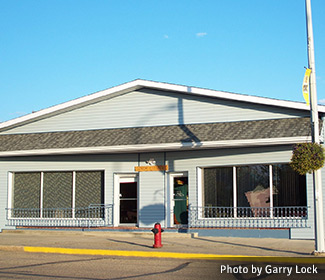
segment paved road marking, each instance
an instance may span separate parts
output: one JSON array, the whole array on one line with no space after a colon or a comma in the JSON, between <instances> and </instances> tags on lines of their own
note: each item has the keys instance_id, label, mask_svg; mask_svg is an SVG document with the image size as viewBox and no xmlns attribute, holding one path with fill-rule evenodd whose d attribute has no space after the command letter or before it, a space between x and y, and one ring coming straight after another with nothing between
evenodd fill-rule
<instances>
[{"instance_id":1,"label":"paved road marking","mask_svg":"<svg viewBox=\"0 0 325 280\"><path fill-rule=\"evenodd\" d=\"M156 252L146 251L133 251L111 250L83 249L66 248L50 247L29 247L27 246L22 248L26 252L70 254L89 255L119 256L134 257L164 258L190 259L213 260L229 260L236 261L259 262L286 263L305 264L305 263L316 264L325 264L325 257L293 257L271 256L257 256L235 255L226 255L208 254L186 253L164 252L154 251Z\"/></svg>"}]
</instances>

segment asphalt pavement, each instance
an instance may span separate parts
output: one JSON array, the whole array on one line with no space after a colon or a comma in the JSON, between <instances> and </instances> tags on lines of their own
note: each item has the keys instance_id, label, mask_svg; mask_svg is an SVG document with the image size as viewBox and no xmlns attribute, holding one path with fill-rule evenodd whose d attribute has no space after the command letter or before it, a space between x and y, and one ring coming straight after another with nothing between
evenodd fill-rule
<instances>
[{"instance_id":1,"label":"asphalt pavement","mask_svg":"<svg viewBox=\"0 0 325 280\"><path fill-rule=\"evenodd\" d=\"M162 233L162 248L153 248L154 236L151 231L145 232L96 231L50 230L4 230L0 235L0 251L19 251L68 254L101 255L129 256L146 257L209 259L232 259L245 258L265 260L269 258L283 262L287 259L294 262L325 263L325 258L321 256L314 257L313 253L315 245L314 240L297 240L262 238L207 237L194 236L187 233L176 233L168 232Z\"/></svg>"}]
</instances>

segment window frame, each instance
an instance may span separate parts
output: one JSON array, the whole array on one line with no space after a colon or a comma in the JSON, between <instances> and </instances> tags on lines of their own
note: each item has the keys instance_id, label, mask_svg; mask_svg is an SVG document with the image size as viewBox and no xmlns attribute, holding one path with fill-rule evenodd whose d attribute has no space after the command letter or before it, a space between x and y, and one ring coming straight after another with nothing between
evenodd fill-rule
<instances>
[{"instance_id":1,"label":"window frame","mask_svg":"<svg viewBox=\"0 0 325 280\"><path fill-rule=\"evenodd\" d=\"M14 201L14 173L40 173L40 206L39 211L40 209L40 214L39 218L43 220L43 213L42 209L47 209L43 207L44 201L44 173L55 172L72 172L72 183L71 187L72 195L72 217L65 217L61 219L75 219L75 209L76 202L75 204L76 194L76 172L102 172L102 182L103 200L104 198L103 204L105 204L105 169L79 169L77 170L49 170L43 171L35 170L29 171L31 170L26 170L22 171L18 170L8 172L8 200L7 204L9 209L13 209ZM31 219L28 217L11 217L11 210L8 213L8 219ZM45 219L51 219L50 217Z\"/></svg>"},{"instance_id":2,"label":"window frame","mask_svg":"<svg viewBox=\"0 0 325 280\"><path fill-rule=\"evenodd\" d=\"M202 211L199 211L198 216L199 219L233 219L238 218L236 208L237 210L238 204L237 197L238 193L237 176L237 168L244 166L263 165L267 165L269 170L269 177L270 199L270 214L269 218L274 219L273 210L274 206L273 195L273 166L283 164L289 165L289 162L278 162L274 163L251 163L245 164L227 165L203 166L197 167L198 196L198 202L197 204L199 208L205 208L204 195L204 169L208 168L212 168L233 167L233 206L234 210L233 213L233 217L222 218L212 217L205 217L202 215ZM259 217L239 217L242 219L259 219ZM306 197L307 195L307 175L305 175L306 185ZM301 207L308 207L308 198L305 205ZM217 207L219 206L214 206Z\"/></svg>"}]
</instances>

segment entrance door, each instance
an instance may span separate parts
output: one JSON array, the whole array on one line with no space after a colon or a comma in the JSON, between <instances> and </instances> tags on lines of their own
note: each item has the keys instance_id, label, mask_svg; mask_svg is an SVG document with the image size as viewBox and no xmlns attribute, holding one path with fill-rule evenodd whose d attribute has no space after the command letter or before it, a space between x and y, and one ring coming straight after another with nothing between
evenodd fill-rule
<instances>
[{"instance_id":1,"label":"entrance door","mask_svg":"<svg viewBox=\"0 0 325 280\"><path fill-rule=\"evenodd\" d=\"M177 176L173 177L173 189L174 211L174 225L187 225L188 223L188 177L186 176L175 177Z\"/></svg>"},{"instance_id":2,"label":"entrance door","mask_svg":"<svg viewBox=\"0 0 325 280\"><path fill-rule=\"evenodd\" d=\"M137 207L138 209L137 196L138 198L137 182L134 180L130 179L126 180L126 177L125 179L120 181L120 196L119 200L120 208L120 224L137 224L138 220L138 214Z\"/></svg>"}]
</instances>

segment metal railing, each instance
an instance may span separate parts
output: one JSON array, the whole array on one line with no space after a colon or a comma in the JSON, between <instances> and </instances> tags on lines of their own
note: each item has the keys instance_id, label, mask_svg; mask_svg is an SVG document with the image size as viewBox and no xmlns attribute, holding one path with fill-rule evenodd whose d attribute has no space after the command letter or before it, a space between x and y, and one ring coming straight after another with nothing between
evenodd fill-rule
<instances>
[{"instance_id":1,"label":"metal railing","mask_svg":"<svg viewBox=\"0 0 325 280\"><path fill-rule=\"evenodd\" d=\"M91 205L87 207L79 208L50 208L34 209L12 208L7 208L7 225L12 226L26 226L49 227L106 227L113 226L113 205L109 204L110 205Z\"/></svg>"},{"instance_id":2,"label":"metal railing","mask_svg":"<svg viewBox=\"0 0 325 280\"><path fill-rule=\"evenodd\" d=\"M189 222L188 226L192 228L301 228L308 227L308 207L304 206L276 207L202 207L189 205ZM57 208L29 209L7 208L7 226L45 227L113 227L113 204L108 205L92 205L82 208Z\"/></svg>"},{"instance_id":3,"label":"metal railing","mask_svg":"<svg viewBox=\"0 0 325 280\"><path fill-rule=\"evenodd\" d=\"M308 215L308 208L304 206L274 207L202 207L189 205L189 227L208 228L216 227L220 228L298 228L307 227Z\"/></svg>"}]
</instances>

